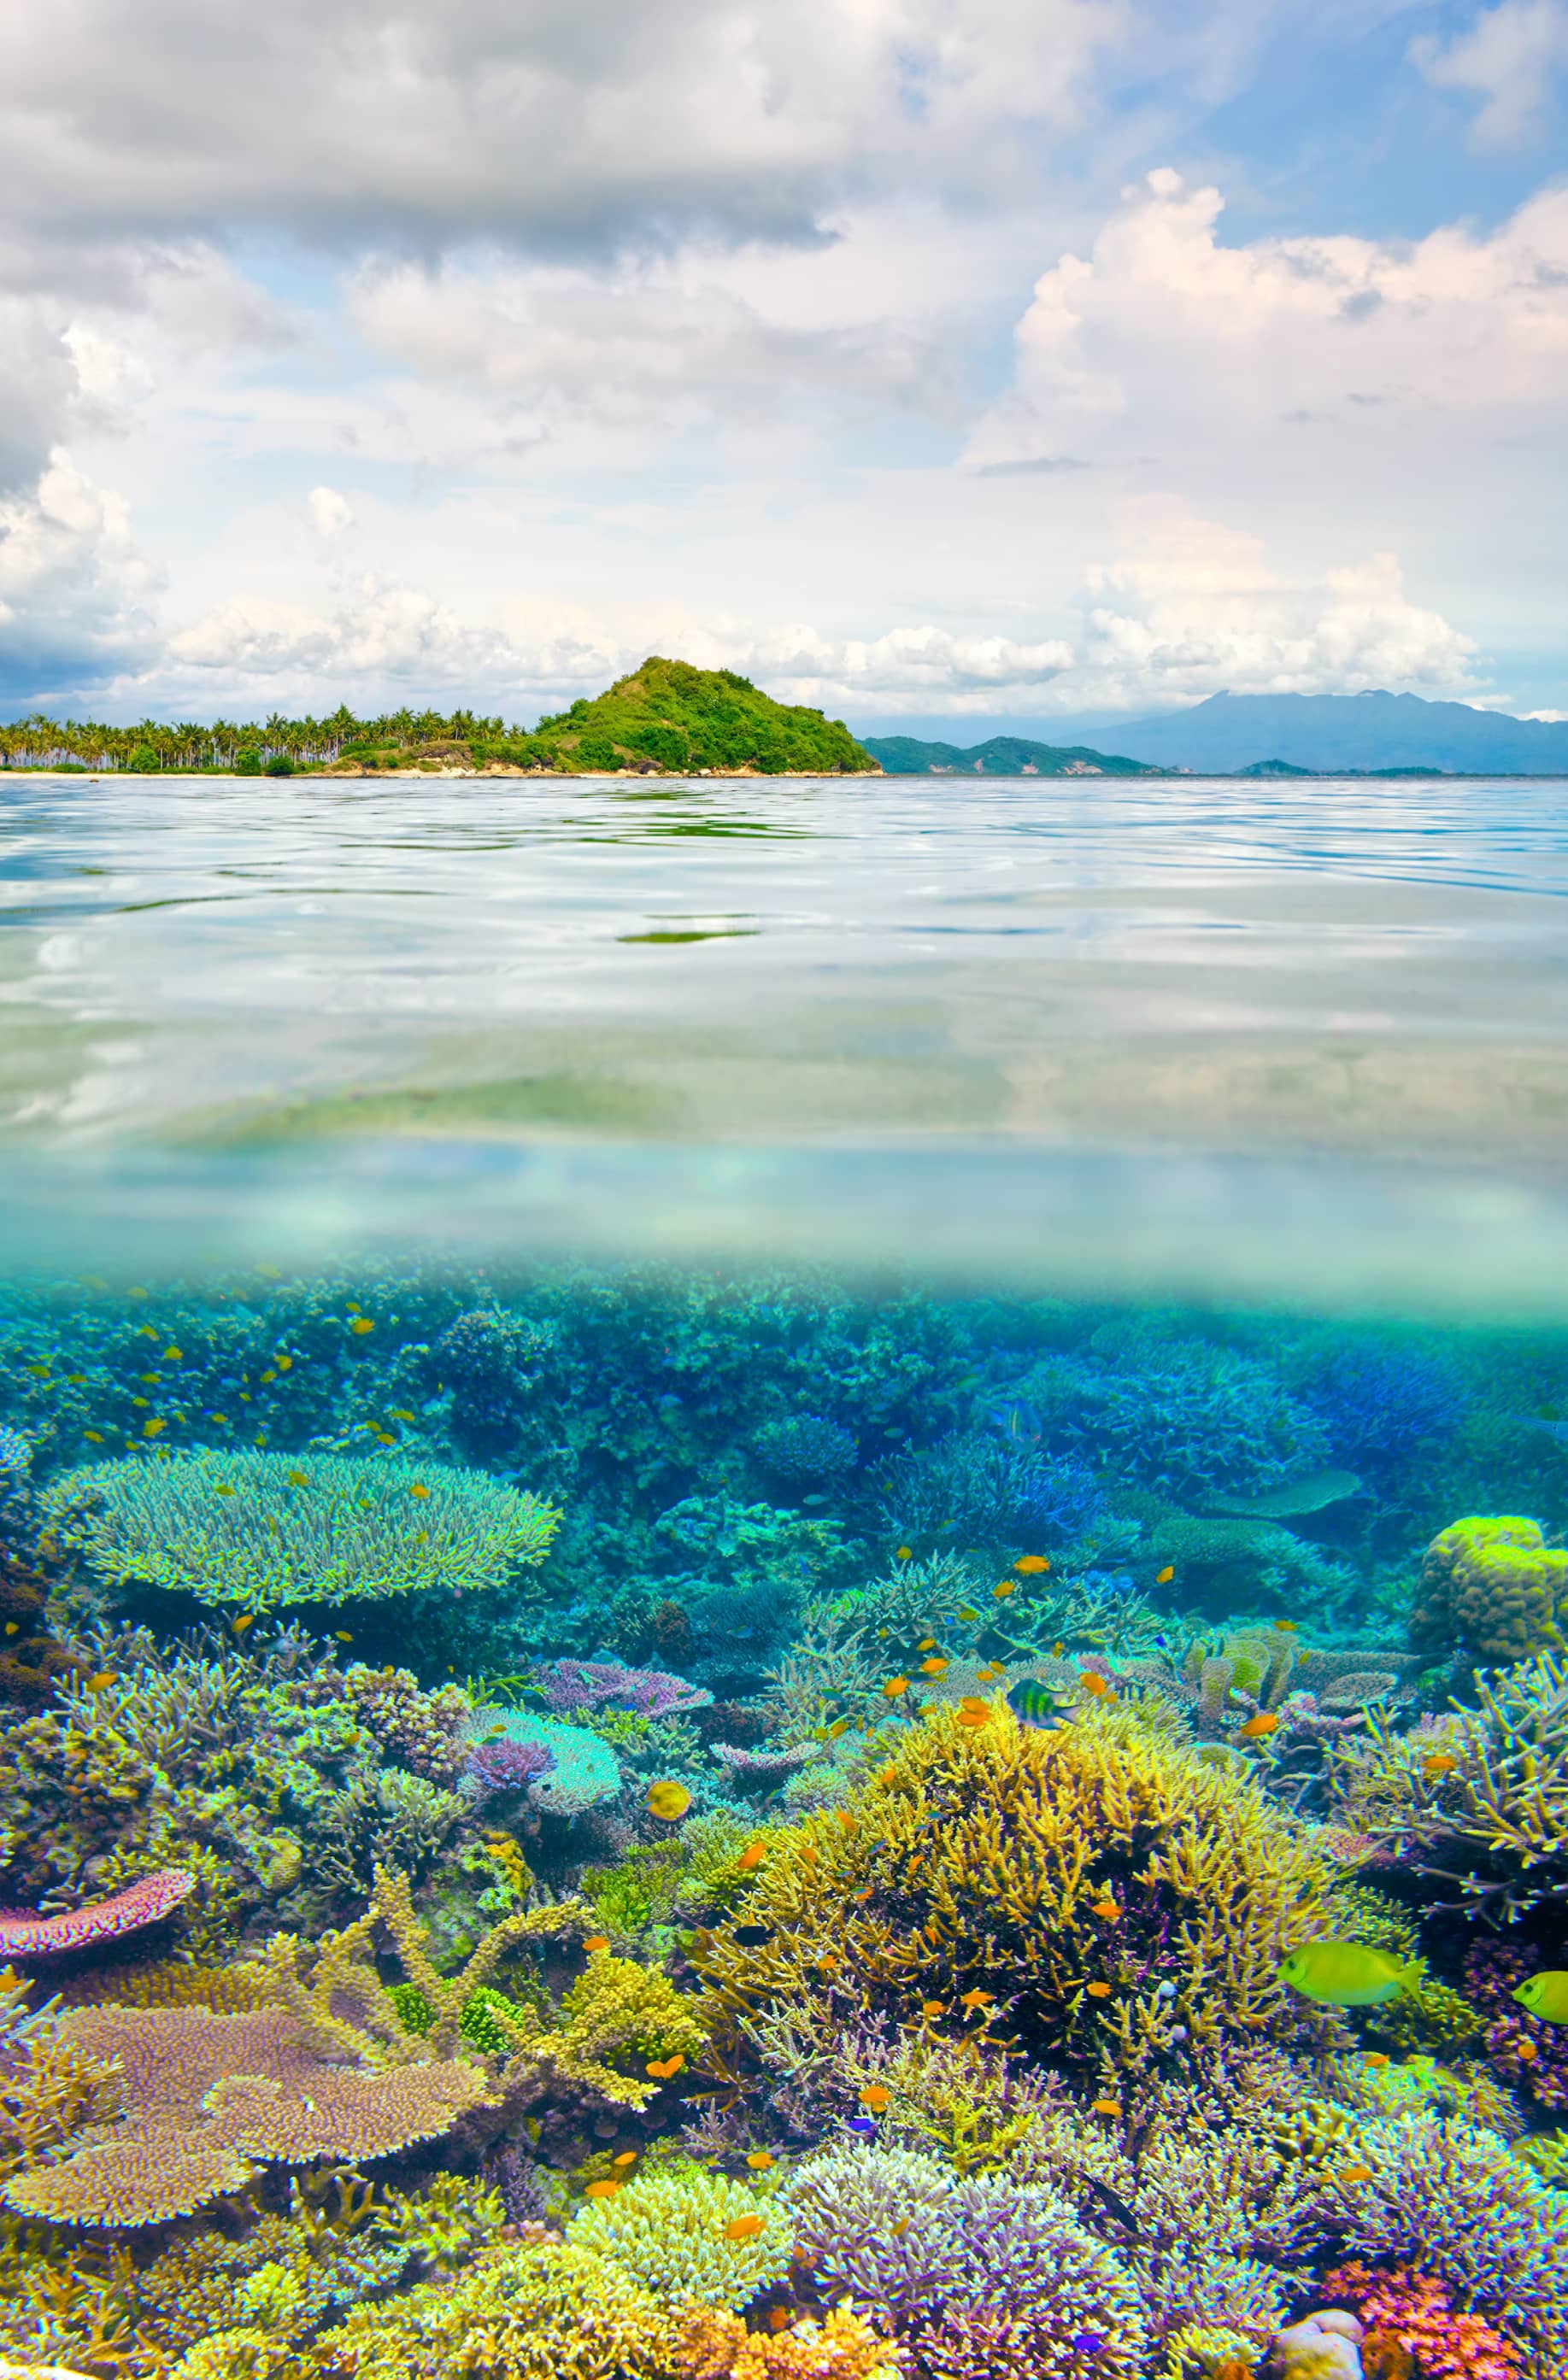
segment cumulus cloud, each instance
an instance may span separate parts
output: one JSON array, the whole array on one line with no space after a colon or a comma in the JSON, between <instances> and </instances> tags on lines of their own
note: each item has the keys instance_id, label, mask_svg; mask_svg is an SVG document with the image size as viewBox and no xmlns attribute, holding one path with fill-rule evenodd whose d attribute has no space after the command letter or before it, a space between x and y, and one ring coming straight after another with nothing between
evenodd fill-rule
<instances>
[{"instance_id":1,"label":"cumulus cloud","mask_svg":"<svg viewBox=\"0 0 1568 2380\"><path fill-rule=\"evenodd\" d=\"M322 485L312 490L307 499L307 512L312 527L322 539L334 539L353 526L356 516L347 500L335 489Z\"/></svg>"},{"instance_id":2,"label":"cumulus cloud","mask_svg":"<svg viewBox=\"0 0 1568 2380\"><path fill-rule=\"evenodd\" d=\"M967 459L980 469L1070 455L1178 468L1193 480L1295 472L1308 503L1321 507L1325 491L1308 480L1313 469L1332 469L1343 505L1345 476L1360 468L1404 488L1479 430L1488 450L1528 433L1559 437L1568 398L1568 189L1545 189L1489 236L1449 225L1413 243L1351 237L1268 237L1229 247L1218 236L1222 194L1161 168L1129 190L1087 256L1066 254L1041 275L1017 331L1014 384L977 428Z\"/></svg>"},{"instance_id":3,"label":"cumulus cloud","mask_svg":"<svg viewBox=\"0 0 1568 2380\"><path fill-rule=\"evenodd\" d=\"M125 504L88 480L63 452L55 453L32 491L0 503L0 693L36 697L42 689L62 686L75 691L147 662L156 648L152 607L159 579L136 548Z\"/></svg>"},{"instance_id":4,"label":"cumulus cloud","mask_svg":"<svg viewBox=\"0 0 1568 2380\"><path fill-rule=\"evenodd\" d=\"M1412 42L1410 56L1435 87L1477 95L1483 103L1475 119L1474 137L1482 147L1501 147L1539 136L1553 79L1568 67L1568 8L1562 0L1499 0L1498 6L1481 12L1469 30L1446 43L1430 35Z\"/></svg>"},{"instance_id":5,"label":"cumulus cloud","mask_svg":"<svg viewBox=\"0 0 1568 2380\"><path fill-rule=\"evenodd\" d=\"M53 244L61 262L129 233L174 238L246 224L358 241L392 237L433 246L481 237L556 253L655 245L689 231L808 238L835 196L914 177L970 191L1027 170L1028 134L1076 123L1094 58L1127 24L1123 0L798 0L787 10L757 0L445 0L439 9L392 0L273 0L262 9L185 0L58 0L44 41L24 9L0 18L0 135L11 201L35 241Z\"/></svg>"}]
</instances>

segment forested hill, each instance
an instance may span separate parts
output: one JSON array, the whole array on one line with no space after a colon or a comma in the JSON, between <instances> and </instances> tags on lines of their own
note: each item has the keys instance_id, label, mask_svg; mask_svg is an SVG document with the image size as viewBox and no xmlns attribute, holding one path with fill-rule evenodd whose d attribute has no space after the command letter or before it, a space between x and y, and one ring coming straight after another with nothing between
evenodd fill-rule
<instances>
[{"instance_id":1,"label":"forested hill","mask_svg":"<svg viewBox=\"0 0 1568 2380\"><path fill-rule=\"evenodd\" d=\"M966 773L992 775L1135 775L1161 773L1157 768L1139 761L1080 747L1058 747L1020 738L998 736L968 748L906 736L865 738L865 746L888 774Z\"/></svg>"},{"instance_id":2,"label":"forested hill","mask_svg":"<svg viewBox=\"0 0 1568 2380\"><path fill-rule=\"evenodd\" d=\"M843 725L813 709L780 704L737 674L652 656L602 695L540 720L533 731L460 710L449 715L404 711L362 721L343 706L324 720L271 717L264 722L140 722L131 728L51 720L39 714L0 729L0 766L20 769L292 774L296 770L348 775L403 770L553 773L878 774L880 765Z\"/></svg>"}]
</instances>

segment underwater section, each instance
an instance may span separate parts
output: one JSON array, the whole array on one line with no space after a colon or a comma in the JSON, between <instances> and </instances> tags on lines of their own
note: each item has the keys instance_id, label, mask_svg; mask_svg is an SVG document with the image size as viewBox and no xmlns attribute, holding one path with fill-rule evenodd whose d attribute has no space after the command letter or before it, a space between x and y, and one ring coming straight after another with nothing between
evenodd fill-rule
<instances>
[{"instance_id":1,"label":"underwater section","mask_svg":"<svg viewBox=\"0 0 1568 2380\"><path fill-rule=\"evenodd\" d=\"M1498 1321L1076 1297L812 1267L367 1258L125 1272L11 1269L0 1304L0 2369L133 2380L1562 2380L1568 2360L1568 1330Z\"/></svg>"}]
</instances>

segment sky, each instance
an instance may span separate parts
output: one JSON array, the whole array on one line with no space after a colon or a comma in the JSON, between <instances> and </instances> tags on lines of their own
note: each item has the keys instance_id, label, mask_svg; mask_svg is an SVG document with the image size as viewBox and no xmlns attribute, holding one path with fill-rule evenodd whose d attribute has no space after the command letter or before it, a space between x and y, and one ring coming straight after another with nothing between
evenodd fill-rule
<instances>
[{"instance_id":1,"label":"sky","mask_svg":"<svg viewBox=\"0 0 1568 2380\"><path fill-rule=\"evenodd\" d=\"M1568 0L57 0L0 4L0 715L203 718L462 705L527 723L659 651L735 670L871 732L920 725L945 735L1149 715L1213 693L1398 690L1568 717L1562 580L1568 527Z\"/></svg>"}]
</instances>

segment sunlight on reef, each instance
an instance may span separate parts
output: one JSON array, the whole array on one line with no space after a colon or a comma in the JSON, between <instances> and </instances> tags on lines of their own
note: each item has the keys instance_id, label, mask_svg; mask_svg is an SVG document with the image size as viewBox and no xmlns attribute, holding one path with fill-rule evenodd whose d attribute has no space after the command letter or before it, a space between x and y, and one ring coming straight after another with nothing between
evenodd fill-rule
<instances>
[{"instance_id":1,"label":"sunlight on reef","mask_svg":"<svg viewBox=\"0 0 1568 2380\"><path fill-rule=\"evenodd\" d=\"M115 2380L1558 2380L1568 2364L1568 1333L1139 1304L793 1271L311 1259L128 1279L114 1266L0 1283L0 2369Z\"/></svg>"}]
</instances>

